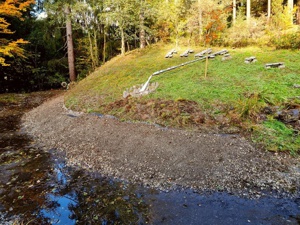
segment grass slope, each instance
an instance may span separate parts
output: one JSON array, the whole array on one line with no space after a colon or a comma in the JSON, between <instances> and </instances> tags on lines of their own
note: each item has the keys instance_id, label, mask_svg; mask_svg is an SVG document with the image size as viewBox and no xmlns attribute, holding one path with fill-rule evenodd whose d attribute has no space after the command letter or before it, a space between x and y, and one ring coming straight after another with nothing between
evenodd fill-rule
<instances>
[{"instance_id":1,"label":"grass slope","mask_svg":"<svg viewBox=\"0 0 300 225\"><path fill-rule=\"evenodd\" d=\"M221 56L209 61L207 79L204 78L205 63L200 61L154 77L150 82L159 82L159 87L155 92L133 101L148 102L156 99L177 101L184 100L196 102L199 109L213 116L220 113L229 117L231 121L238 120L240 124L247 124L246 128L255 128L254 137L260 143L264 134L271 139L282 134L282 129L278 129L278 122L270 118L264 122L255 125L258 115L262 108L268 105L281 107L292 99L299 102L295 97L300 95L300 89L293 88L293 84L300 84L300 65L299 61L300 51L279 50L252 48L243 49L228 49L233 59L226 61L222 61ZM124 115L124 104L120 107L106 107L110 104L122 99L123 91L135 85L144 83L153 72L186 62L194 59L193 55L187 58L178 57L186 48L178 49L179 54L170 59L164 59L165 55L173 46L155 45L144 50L135 50L123 57L119 56L108 62L69 91L66 97L66 105L71 108L88 112L95 111L112 114L127 119L136 119L131 117L134 113ZM278 142L265 144L271 150L287 150L293 153L298 152L300 144L299 137L292 135L294 129L284 126L289 132L283 132L286 136ZM271 62L284 62L287 67L283 69L265 69L264 65ZM251 64L244 64L244 58L256 55L258 62ZM200 52L204 48L194 48L195 52ZM163 125L176 126L176 123L167 123ZM212 49L216 51L221 49Z\"/></svg>"}]
</instances>

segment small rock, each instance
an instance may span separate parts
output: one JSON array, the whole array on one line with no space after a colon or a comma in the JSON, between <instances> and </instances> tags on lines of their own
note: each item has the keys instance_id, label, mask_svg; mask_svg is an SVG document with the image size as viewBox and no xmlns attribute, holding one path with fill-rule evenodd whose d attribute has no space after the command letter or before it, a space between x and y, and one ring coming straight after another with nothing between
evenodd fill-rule
<instances>
[{"instance_id":1,"label":"small rock","mask_svg":"<svg viewBox=\"0 0 300 225\"><path fill-rule=\"evenodd\" d=\"M300 84L293 84L293 87L296 88L300 88Z\"/></svg>"}]
</instances>

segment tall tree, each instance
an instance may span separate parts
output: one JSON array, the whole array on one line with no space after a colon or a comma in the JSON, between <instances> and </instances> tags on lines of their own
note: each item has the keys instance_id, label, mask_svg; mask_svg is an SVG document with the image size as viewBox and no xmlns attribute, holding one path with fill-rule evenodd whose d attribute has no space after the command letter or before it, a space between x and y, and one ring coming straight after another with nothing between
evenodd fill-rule
<instances>
[{"instance_id":1,"label":"tall tree","mask_svg":"<svg viewBox=\"0 0 300 225\"><path fill-rule=\"evenodd\" d=\"M67 41L68 57L69 75L69 77L71 82L76 81L75 62L74 50L73 39L72 27L71 16L71 10L69 5L67 4L63 7L65 7L64 12L65 10L66 18L66 29Z\"/></svg>"},{"instance_id":2,"label":"tall tree","mask_svg":"<svg viewBox=\"0 0 300 225\"><path fill-rule=\"evenodd\" d=\"M106 20L101 14L103 13L103 7L100 1L94 0L84 1L77 1L73 7L73 13L78 26L82 29L82 31L87 37L89 53L92 64L92 68L94 69L100 65L100 49L98 45L99 40L102 33L104 34L105 24L101 24L101 19Z\"/></svg>"},{"instance_id":3,"label":"tall tree","mask_svg":"<svg viewBox=\"0 0 300 225\"><path fill-rule=\"evenodd\" d=\"M117 27L120 33L121 41L121 55L125 55L126 50L125 48L126 36L127 38L126 29L128 29L132 26L135 26L138 20L135 18L137 18L137 14L136 9L138 8L137 1L135 0L107 0L106 3L107 7L104 8L110 8L109 13L107 13L107 15L110 19L113 25Z\"/></svg>"},{"instance_id":4,"label":"tall tree","mask_svg":"<svg viewBox=\"0 0 300 225\"><path fill-rule=\"evenodd\" d=\"M289 12L291 24L293 24L293 15L294 1L292 0L288 0L288 5L287 3L288 10L288 14Z\"/></svg>"},{"instance_id":5,"label":"tall tree","mask_svg":"<svg viewBox=\"0 0 300 225\"><path fill-rule=\"evenodd\" d=\"M8 17L14 17L18 18L22 21L22 12L26 11L29 7L30 5L34 3L34 0L28 0L24 1L16 0L7 0L3 2L0 2L0 34L5 34L7 35L15 33L9 29L10 23L5 19ZM15 55L22 56L20 57L25 57L23 48L20 47L21 44L27 44L28 42L22 39L23 38L16 40L10 40L6 38L0 38L0 65L3 66L9 66L9 64L5 63L5 57L12 57Z\"/></svg>"},{"instance_id":6,"label":"tall tree","mask_svg":"<svg viewBox=\"0 0 300 225\"><path fill-rule=\"evenodd\" d=\"M202 36L203 30L203 17L202 13L203 15L201 4L201 0L198 0L198 15L199 31L199 35Z\"/></svg>"},{"instance_id":7,"label":"tall tree","mask_svg":"<svg viewBox=\"0 0 300 225\"><path fill-rule=\"evenodd\" d=\"M300 25L300 0L298 0L297 3L296 19L297 24Z\"/></svg>"},{"instance_id":8,"label":"tall tree","mask_svg":"<svg viewBox=\"0 0 300 225\"><path fill-rule=\"evenodd\" d=\"M72 1L56 0L45 0L45 8L47 12L48 16L50 16L52 20L57 22L58 23L62 23L62 21L64 21L66 30L67 42L68 63L69 71L69 77L70 81L76 81L77 77L75 70L75 64L74 47L73 42L72 21L72 8L71 10L72 5Z\"/></svg>"},{"instance_id":9,"label":"tall tree","mask_svg":"<svg viewBox=\"0 0 300 225\"><path fill-rule=\"evenodd\" d=\"M269 22L271 14L271 0L268 0L268 1L267 5L268 3L267 8L267 18L268 22Z\"/></svg>"},{"instance_id":10,"label":"tall tree","mask_svg":"<svg viewBox=\"0 0 300 225\"><path fill-rule=\"evenodd\" d=\"M236 4L236 0L233 0L233 4L232 2L233 6L233 14L232 19L234 25L236 21L236 11L237 9Z\"/></svg>"},{"instance_id":11,"label":"tall tree","mask_svg":"<svg viewBox=\"0 0 300 225\"><path fill-rule=\"evenodd\" d=\"M247 20L249 23L251 16L251 0L247 0L246 13L247 11L246 16Z\"/></svg>"},{"instance_id":12,"label":"tall tree","mask_svg":"<svg viewBox=\"0 0 300 225\"><path fill-rule=\"evenodd\" d=\"M145 0L140 0L140 4L139 21L139 34L140 44L140 48L145 48L146 44L146 40L145 23Z\"/></svg>"}]
</instances>

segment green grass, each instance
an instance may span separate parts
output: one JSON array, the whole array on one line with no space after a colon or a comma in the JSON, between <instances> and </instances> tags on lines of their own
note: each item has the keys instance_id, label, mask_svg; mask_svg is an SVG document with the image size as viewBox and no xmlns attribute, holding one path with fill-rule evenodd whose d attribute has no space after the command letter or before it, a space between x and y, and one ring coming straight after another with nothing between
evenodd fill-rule
<instances>
[{"instance_id":1,"label":"green grass","mask_svg":"<svg viewBox=\"0 0 300 225\"><path fill-rule=\"evenodd\" d=\"M17 103L18 99L17 100L17 95L15 94L8 93L10 94L0 94L0 103Z\"/></svg>"},{"instance_id":2,"label":"green grass","mask_svg":"<svg viewBox=\"0 0 300 225\"><path fill-rule=\"evenodd\" d=\"M268 150L273 151L288 151L293 155L295 155L298 151L299 153L300 143L300 138L299 134L294 131L293 129L288 127L283 123L279 121L271 119L266 121L256 129L253 135L253 140L256 142L260 143L264 143L264 145Z\"/></svg>"},{"instance_id":3,"label":"green grass","mask_svg":"<svg viewBox=\"0 0 300 225\"><path fill-rule=\"evenodd\" d=\"M300 62L300 51L265 49L253 47L254 48L234 49L228 49L233 59L226 61L221 61L221 56L209 61L207 79L204 78L205 61L200 61L151 78L151 82L159 82L159 88L153 93L140 99L146 101L152 99L176 100L181 99L196 101L201 109L210 112L215 112L221 109L214 109L218 105L225 105L227 109L233 108L236 114L244 120L248 120L262 108L266 105L277 105L279 106L288 101L288 99L300 95L299 89L293 88L293 84L300 84ZM155 45L144 50L136 50L129 53L125 56L119 56L113 59L98 69L91 75L82 81L70 91L66 97L66 105L76 110L91 111L102 111L104 106L122 98L123 91L135 85L141 84L146 82L148 78L153 72L186 62L194 59L193 55L187 58L180 58L179 54L187 48L178 49L179 53L171 59L165 59L164 56L174 46ZM284 62L287 67L283 69L265 69L264 65L270 62ZM251 56L256 56L258 62L251 64L245 64L244 59ZM196 52L203 50L205 48L195 47ZM112 110L110 113L118 114L118 110ZM276 150L285 149L278 147ZM214 51L221 50L214 48ZM267 128L267 123L263 125Z\"/></svg>"}]
</instances>

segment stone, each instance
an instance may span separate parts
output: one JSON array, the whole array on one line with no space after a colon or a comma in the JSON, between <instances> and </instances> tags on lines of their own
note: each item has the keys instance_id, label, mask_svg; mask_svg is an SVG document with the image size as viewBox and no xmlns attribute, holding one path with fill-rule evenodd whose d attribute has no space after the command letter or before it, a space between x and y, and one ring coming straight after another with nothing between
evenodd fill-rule
<instances>
[{"instance_id":1,"label":"stone","mask_svg":"<svg viewBox=\"0 0 300 225\"><path fill-rule=\"evenodd\" d=\"M172 58L173 56L173 54L177 54L177 53L176 49L172 49L171 51L166 54L165 58Z\"/></svg>"},{"instance_id":2,"label":"stone","mask_svg":"<svg viewBox=\"0 0 300 225\"><path fill-rule=\"evenodd\" d=\"M220 51L219 51L213 54L218 55L223 55L228 54L228 50L224 49Z\"/></svg>"},{"instance_id":3,"label":"stone","mask_svg":"<svg viewBox=\"0 0 300 225\"><path fill-rule=\"evenodd\" d=\"M257 62L257 60L255 56L250 56L252 57L245 58L244 62L247 64L253 63Z\"/></svg>"},{"instance_id":4,"label":"stone","mask_svg":"<svg viewBox=\"0 0 300 225\"><path fill-rule=\"evenodd\" d=\"M298 121L300 118L300 110L298 109L289 109L291 110L286 110L280 111L275 114L277 114L276 116L277 118L285 123L289 123Z\"/></svg>"},{"instance_id":5,"label":"stone","mask_svg":"<svg viewBox=\"0 0 300 225\"><path fill-rule=\"evenodd\" d=\"M149 94L153 92L157 89L159 85L158 82L153 82L155 83L149 83L149 84L144 91L140 91L144 84L138 85L139 86L134 86L130 88L125 90L123 93L123 98L127 98L129 96L136 97L143 96Z\"/></svg>"},{"instance_id":6,"label":"stone","mask_svg":"<svg viewBox=\"0 0 300 225\"><path fill-rule=\"evenodd\" d=\"M180 57L188 57L190 52L189 53L189 49L187 50L181 54L180 53Z\"/></svg>"},{"instance_id":7,"label":"stone","mask_svg":"<svg viewBox=\"0 0 300 225\"><path fill-rule=\"evenodd\" d=\"M293 87L296 88L300 88L300 84L293 84Z\"/></svg>"},{"instance_id":8,"label":"stone","mask_svg":"<svg viewBox=\"0 0 300 225\"><path fill-rule=\"evenodd\" d=\"M221 60L224 61L232 59L231 55L228 53L226 54L224 54Z\"/></svg>"},{"instance_id":9,"label":"stone","mask_svg":"<svg viewBox=\"0 0 300 225\"><path fill-rule=\"evenodd\" d=\"M202 57L206 54L208 54L212 53L212 49L210 48L205 50L204 50L199 53L195 54L195 57Z\"/></svg>"},{"instance_id":10,"label":"stone","mask_svg":"<svg viewBox=\"0 0 300 225\"><path fill-rule=\"evenodd\" d=\"M272 68L285 68L285 66L283 62L278 62L276 63L269 63L265 64L265 68L267 69Z\"/></svg>"}]
</instances>

